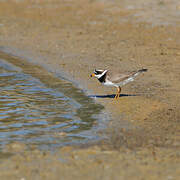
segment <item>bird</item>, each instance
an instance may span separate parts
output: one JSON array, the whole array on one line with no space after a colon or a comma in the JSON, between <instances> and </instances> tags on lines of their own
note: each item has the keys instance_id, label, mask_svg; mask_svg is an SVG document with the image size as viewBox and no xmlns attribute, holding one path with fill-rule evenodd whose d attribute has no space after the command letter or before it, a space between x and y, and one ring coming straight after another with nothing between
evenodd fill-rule
<instances>
[{"instance_id":1,"label":"bird","mask_svg":"<svg viewBox=\"0 0 180 180\"><path fill-rule=\"evenodd\" d=\"M135 78L140 74L147 71L149 69L144 69L145 68L136 71L132 71L127 73L119 74L115 74L114 76L110 74L108 70L102 70L98 69L98 70L95 69L93 73L89 76L92 77L93 77L97 78L100 83L106 86L113 86L117 88L117 92L114 98L117 99L120 97L121 89L121 87L130 82L134 81Z\"/></svg>"}]
</instances>

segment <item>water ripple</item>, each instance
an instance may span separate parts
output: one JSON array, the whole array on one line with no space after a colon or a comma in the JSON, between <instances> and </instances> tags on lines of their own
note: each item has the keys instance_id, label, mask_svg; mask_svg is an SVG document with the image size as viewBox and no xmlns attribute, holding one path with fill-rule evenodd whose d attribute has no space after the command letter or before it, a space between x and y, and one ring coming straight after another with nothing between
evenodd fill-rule
<instances>
[{"instance_id":1,"label":"water ripple","mask_svg":"<svg viewBox=\"0 0 180 180\"><path fill-rule=\"evenodd\" d=\"M102 106L94 104L91 99L85 96L80 90L73 88L71 84L64 81L57 82L56 81L46 84L36 77L34 77L30 74L24 73L22 69L13 67L13 65L4 63L4 59L2 64L0 61L0 149L4 145L16 141L20 141L26 144L38 145L41 148L53 146L56 147L81 141L92 139L94 135L91 133L85 133L83 136L83 132L89 130L93 127L93 122L97 120L93 116L99 113Z\"/></svg>"}]
</instances>

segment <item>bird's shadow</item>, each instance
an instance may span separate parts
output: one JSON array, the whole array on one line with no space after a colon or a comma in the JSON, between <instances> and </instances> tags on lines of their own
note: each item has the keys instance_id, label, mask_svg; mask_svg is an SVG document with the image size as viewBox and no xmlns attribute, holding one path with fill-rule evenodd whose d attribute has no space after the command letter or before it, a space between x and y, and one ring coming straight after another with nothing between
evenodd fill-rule
<instances>
[{"instance_id":1,"label":"bird's shadow","mask_svg":"<svg viewBox=\"0 0 180 180\"><path fill-rule=\"evenodd\" d=\"M87 97L94 98L115 98L116 94L112 94L108 95L90 95ZM119 98L120 97L124 97L131 96L139 96L135 94L120 94Z\"/></svg>"}]
</instances>

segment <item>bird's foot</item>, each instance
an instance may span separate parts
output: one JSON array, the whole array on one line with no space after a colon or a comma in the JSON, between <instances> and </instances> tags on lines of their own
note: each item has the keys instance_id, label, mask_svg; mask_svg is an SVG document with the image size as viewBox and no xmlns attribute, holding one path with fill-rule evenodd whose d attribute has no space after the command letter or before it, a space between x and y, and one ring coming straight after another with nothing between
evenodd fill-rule
<instances>
[{"instance_id":1,"label":"bird's foot","mask_svg":"<svg viewBox=\"0 0 180 180\"><path fill-rule=\"evenodd\" d=\"M119 92L118 94L114 95L116 96L113 98L117 100L120 96Z\"/></svg>"}]
</instances>

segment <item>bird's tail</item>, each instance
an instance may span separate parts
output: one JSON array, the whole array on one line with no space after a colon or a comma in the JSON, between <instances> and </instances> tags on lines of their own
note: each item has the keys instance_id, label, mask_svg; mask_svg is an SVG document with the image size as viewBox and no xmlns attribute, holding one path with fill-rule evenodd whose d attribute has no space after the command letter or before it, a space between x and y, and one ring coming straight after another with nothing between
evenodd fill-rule
<instances>
[{"instance_id":1,"label":"bird's tail","mask_svg":"<svg viewBox=\"0 0 180 180\"><path fill-rule=\"evenodd\" d=\"M149 70L147 69L143 69L145 68L139 70L133 75L133 79L134 78L143 72L147 72Z\"/></svg>"},{"instance_id":2,"label":"bird's tail","mask_svg":"<svg viewBox=\"0 0 180 180\"><path fill-rule=\"evenodd\" d=\"M147 72L149 70L147 69L142 69L138 70L138 72Z\"/></svg>"}]
</instances>

